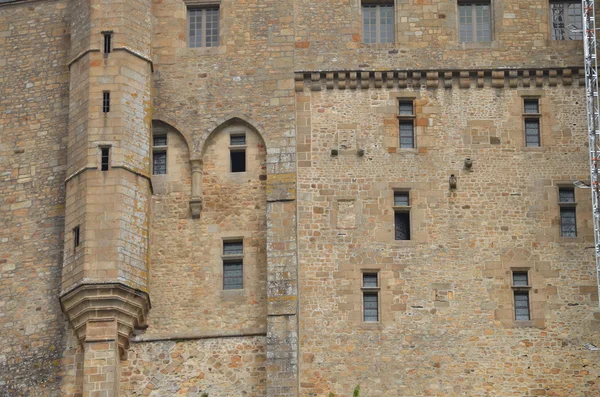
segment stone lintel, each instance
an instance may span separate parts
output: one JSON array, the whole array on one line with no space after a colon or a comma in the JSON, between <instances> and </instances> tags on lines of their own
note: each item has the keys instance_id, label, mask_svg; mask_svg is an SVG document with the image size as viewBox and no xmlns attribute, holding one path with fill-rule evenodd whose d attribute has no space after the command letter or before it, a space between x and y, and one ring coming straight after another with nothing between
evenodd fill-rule
<instances>
[{"instance_id":1,"label":"stone lintel","mask_svg":"<svg viewBox=\"0 0 600 397\"><path fill-rule=\"evenodd\" d=\"M117 339L121 356L123 356L129 345L129 339L134 329L142 329L146 327L146 316L151 306L150 299L148 294L119 283L96 283L94 284L83 284L65 293L60 296L61 306L82 345L87 341L97 339L97 325L114 323L115 332L112 336L106 334L107 328L103 328L102 338L107 340L111 338Z\"/></svg>"}]
</instances>

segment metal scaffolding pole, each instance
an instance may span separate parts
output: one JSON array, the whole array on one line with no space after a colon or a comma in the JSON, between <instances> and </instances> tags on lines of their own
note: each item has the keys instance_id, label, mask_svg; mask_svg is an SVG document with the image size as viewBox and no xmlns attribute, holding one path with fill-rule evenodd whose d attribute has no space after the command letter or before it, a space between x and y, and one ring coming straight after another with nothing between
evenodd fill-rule
<instances>
[{"instance_id":1,"label":"metal scaffolding pole","mask_svg":"<svg viewBox=\"0 0 600 397\"><path fill-rule=\"evenodd\" d=\"M598 165L600 153L600 132L599 117L600 111L598 93L598 77L597 50L594 0L582 0L583 35L584 47L585 80L586 92L586 104L589 146L590 164L590 176L592 199L592 208L594 228L596 273L599 295L600 297L600 209L599 205L600 201L600 197L599 174Z\"/></svg>"}]
</instances>

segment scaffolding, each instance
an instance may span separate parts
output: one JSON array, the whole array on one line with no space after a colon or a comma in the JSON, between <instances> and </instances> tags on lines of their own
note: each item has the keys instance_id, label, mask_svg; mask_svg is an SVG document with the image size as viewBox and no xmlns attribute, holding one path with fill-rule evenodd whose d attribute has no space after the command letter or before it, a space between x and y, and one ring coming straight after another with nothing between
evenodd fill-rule
<instances>
[{"instance_id":1,"label":"scaffolding","mask_svg":"<svg viewBox=\"0 0 600 397\"><path fill-rule=\"evenodd\" d=\"M586 105L589 147L590 165L590 183L592 198L592 208L594 228L596 276L599 294L600 295L600 192L598 163L600 160L600 127L599 122L600 112L598 92L598 73L597 50L594 0L582 0L583 38L584 48L585 81L586 91Z\"/></svg>"}]
</instances>

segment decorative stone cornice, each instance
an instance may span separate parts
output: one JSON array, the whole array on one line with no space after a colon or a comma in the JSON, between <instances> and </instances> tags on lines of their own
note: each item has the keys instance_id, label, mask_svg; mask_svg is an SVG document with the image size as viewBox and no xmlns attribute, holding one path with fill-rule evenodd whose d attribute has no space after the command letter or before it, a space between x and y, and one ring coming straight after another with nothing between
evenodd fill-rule
<instances>
[{"instance_id":1,"label":"decorative stone cornice","mask_svg":"<svg viewBox=\"0 0 600 397\"><path fill-rule=\"evenodd\" d=\"M134 289L123 284L113 283L105 284L84 284L60 296L62 310L67 316L81 344L86 341L86 325L91 321L113 319L117 321L118 342L121 355L123 356L129 345L129 338L133 330L146 327L146 316L151 306L149 297L147 293Z\"/></svg>"},{"instance_id":2,"label":"decorative stone cornice","mask_svg":"<svg viewBox=\"0 0 600 397\"><path fill-rule=\"evenodd\" d=\"M419 89L458 88L467 89L472 87L481 88L487 87L500 88L524 88L562 85L567 86L577 85L584 86L584 69L580 67L568 67L564 68L540 69L491 69L469 70L408 70L386 71L304 71L295 73L295 92L301 92L307 89L312 91L329 90L361 89L396 88L401 89L410 88Z\"/></svg>"}]
</instances>

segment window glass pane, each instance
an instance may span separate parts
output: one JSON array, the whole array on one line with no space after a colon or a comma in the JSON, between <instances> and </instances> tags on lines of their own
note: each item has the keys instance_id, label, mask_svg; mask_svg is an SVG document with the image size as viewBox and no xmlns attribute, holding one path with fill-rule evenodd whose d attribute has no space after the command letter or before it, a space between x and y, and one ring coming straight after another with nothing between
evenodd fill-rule
<instances>
[{"instance_id":1,"label":"window glass pane","mask_svg":"<svg viewBox=\"0 0 600 397\"><path fill-rule=\"evenodd\" d=\"M223 287L225 290L232 289L243 289L243 264L240 262L224 262L223 267Z\"/></svg>"},{"instance_id":2,"label":"window glass pane","mask_svg":"<svg viewBox=\"0 0 600 397\"><path fill-rule=\"evenodd\" d=\"M153 155L153 174L158 175L162 174L166 174L167 158L167 153L165 152L154 152Z\"/></svg>"},{"instance_id":3,"label":"window glass pane","mask_svg":"<svg viewBox=\"0 0 600 397\"><path fill-rule=\"evenodd\" d=\"M524 100L524 113L532 113L536 114L539 113L539 101L536 99L528 99Z\"/></svg>"},{"instance_id":4,"label":"window glass pane","mask_svg":"<svg viewBox=\"0 0 600 397\"><path fill-rule=\"evenodd\" d=\"M400 148L414 148L414 124L412 120L405 121L400 121Z\"/></svg>"},{"instance_id":5,"label":"window glass pane","mask_svg":"<svg viewBox=\"0 0 600 397\"><path fill-rule=\"evenodd\" d=\"M204 10L202 9L188 9L189 21L189 43L190 47L202 47L202 18Z\"/></svg>"},{"instance_id":6,"label":"window glass pane","mask_svg":"<svg viewBox=\"0 0 600 397\"><path fill-rule=\"evenodd\" d=\"M241 241L235 241L233 242L224 242L223 245L223 255L243 255L243 242Z\"/></svg>"},{"instance_id":7,"label":"window glass pane","mask_svg":"<svg viewBox=\"0 0 600 397\"><path fill-rule=\"evenodd\" d=\"M206 46L211 47L218 46L219 24L219 9L206 9Z\"/></svg>"},{"instance_id":8,"label":"window glass pane","mask_svg":"<svg viewBox=\"0 0 600 397\"><path fill-rule=\"evenodd\" d=\"M574 189L566 188L560 188L559 191L559 202L564 203L573 203L575 202L575 198Z\"/></svg>"},{"instance_id":9,"label":"window glass pane","mask_svg":"<svg viewBox=\"0 0 600 397\"><path fill-rule=\"evenodd\" d=\"M378 294L371 294L365 293L363 297L364 297L364 322L378 322Z\"/></svg>"},{"instance_id":10,"label":"window glass pane","mask_svg":"<svg viewBox=\"0 0 600 397\"><path fill-rule=\"evenodd\" d=\"M472 34L472 9L471 5L461 4L463 5L459 5L459 37L460 41L465 42L469 42L473 41Z\"/></svg>"},{"instance_id":11,"label":"window glass pane","mask_svg":"<svg viewBox=\"0 0 600 397\"><path fill-rule=\"evenodd\" d=\"M567 11L567 24L568 36L570 40L582 40L583 38L582 28L583 24L581 3L566 3Z\"/></svg>"},{"instance_id":12,"label":"window glass pane","mask_svg":"<svg viewBox=\"0 0 600 397\"><path fill-rule=\"evenodd\" d=\"M380 16L380 43L392 43L394 40L394 8L391 4L390 6L379 6Z\"/></svg>"},{"instance_id":13,"label":"window glass pane","mask_svg":"<svg viewBox=\"0 0 600 397\"><path fill-rule=\"evenodd\" d=\"M395 212L395 240L410 240L410 216L409 212Z\"/></svg>"},{"instance_id":14,"label":"window glass pane","mask_svg":"<svg viewBox=\"0 0 600 397\"><path fill-rule=\"evenodd\" d=\"M234 135L231 135L230 138L230 144L231 146L236 145L245 145L246 143L246 135L244 134L238 134Z\"/></svg>"},{"instance_id":15,"label":"window glass pane","mask_svg":"<svg viewBox=\"0 0 600 397\"><path fill-rule=\"evenodd\" d=\"M560 207L561 227L561 236L566 237L576 237L577 233L576 224L576 211L574 207Z\"/></svg>"},{"instance_id":16,"label":"window glass pane","mask_svg":"<svg viewBox=\"0 0 600 397\"><path fill-rule=\"evenodd\" d=\"M413 111L413 101L400 101L399 104L399 113L402 117L402 115L407 116L411 116L414 114Z\"/></svg>"},{"instance_id":17,"label":"window glass pane","mask_svg":"<svg viewBox=\"0 0 600 397\"><path fill-rule=\"evenodd\" d=\"M409 193L403 192L395 192L394 195L394 206L408 206L409 204Z\"/></svg>"},{"instance_id":18,"label":"window glass pane","mask_svg":"<svg viewBox=\"0 0 600 397\"><path fill-rule=\"evenodd\" d=\"M363 287L368 288L375 288L379 285L378 284L377 274L363 274Z\"/></svg>"},{"instance_id":19,"label":"window glass pane","mask_svg":"<svg viewBox=\"0 0 600 397\"><path fill-rule=\"evenodd\" d=\"M167 136L165 135L161 135L159 136L153 136L153 146L166 146L167 144Z\"/></svg>"},{"instance_id":20,"label":"window glass pane","mask_svg":"<svg viewBox=\"0 0 600 397\"><path fill-rule=\"evenodd\" d=\"M513 272L513 286L528 286L528 273L526 272Z\"/></svg>"},{"instance_id":21,"label":"window glass pane","mask_svg":"<svg viewBox=\"0 0 600 397\"><path fill-rule=\"evenodd\" d=\"M514 291L515 309L515 319L519 321L526 321L530 320L529 305L529 293L525 291Z\"/></svg>"},{"instance_id":22,"label":"window glass pane","mask_svg":"<svg viewBox=\"0 0 600 397\"><path fill-rule=\"evenodd\" d=\"M539 119L525 119L526 146L531 147L540 147L539 124Z\"/></svg>"},{"instance_id":23,"label":"window glass pane","mask_svg":"<svg viewBox=\"0 0 600 397\"><path fill-rule=\"evenodd\" d=\"M376 6L363 6L362 10L363 12L363 39L365 43L377 43L377 31L376 29L377 25L376 21L377 15L377 11Z\"/></svg>"}]
</instances>

